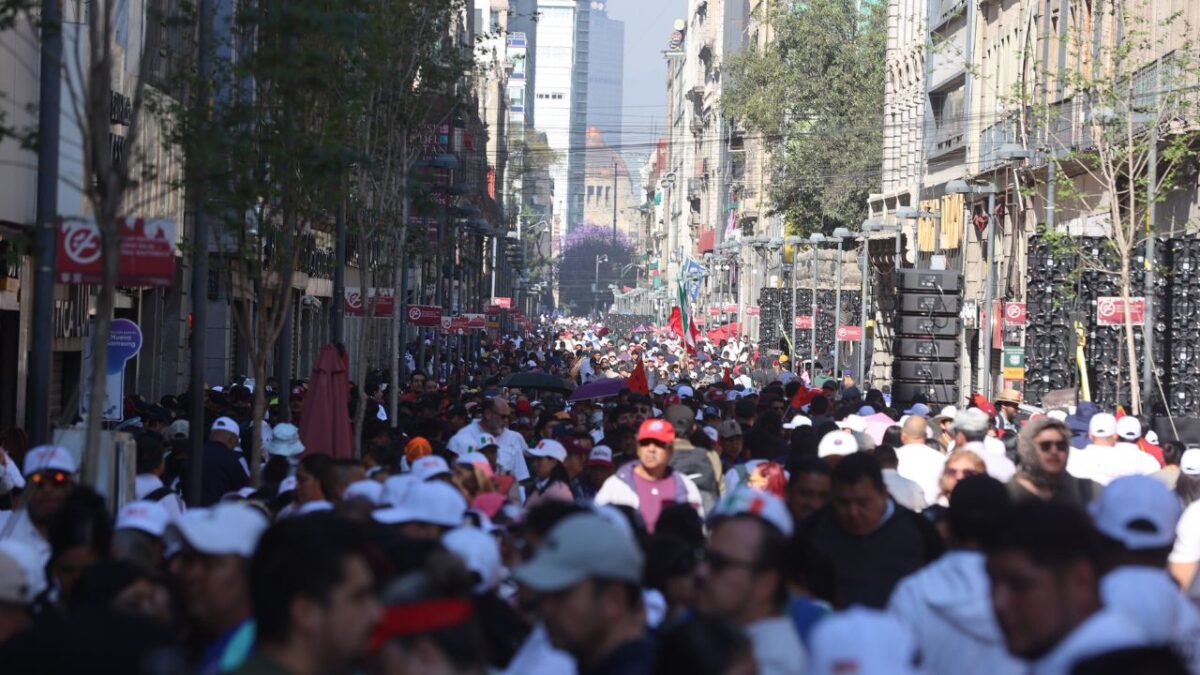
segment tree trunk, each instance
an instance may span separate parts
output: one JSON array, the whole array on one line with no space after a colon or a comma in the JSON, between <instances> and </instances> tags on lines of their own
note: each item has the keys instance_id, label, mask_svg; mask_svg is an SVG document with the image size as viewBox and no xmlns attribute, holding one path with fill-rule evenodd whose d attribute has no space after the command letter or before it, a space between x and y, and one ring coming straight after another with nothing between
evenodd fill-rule
<instances>
[{"instance_id":1,"label":"tree trunk","mask_svg":"<svg viewBox=\"0 0 1200 675\"><path fill-rule=\"evenodd\" d=\"M250 446L248 456L248 463L250 470L251 487L258 488L261 481L262 459L262 430L266 409L265 385L267 374L267 360L271 354L271 350L264 348L259 350L259 356L255 360L255 373L256 383L254 391L254 400L252 428L250 434Z\"/></svg>"},{"instance_id":2,"label":"tree trunk","mask_svg":"<svg viewBox=\"0 0 1200 675\"><path fill-rule=\"evenodd\" d=\"M106 496L111 490L97 484L100 477L102 462L100 447L100 438L105 402L108 361L107 345L111 329L117 273L119 262L119 234L113 219L106 223L98 221L103 249L102 261L103 275L96 302L95 320L90 337L92 360L89 407L85 429L83 483L94 487ZM123 405L123 401L116 401L117 406Z\"/></svg>"},{"instance_id":3,"label":"tree trunk","mask_svg":"<svg viewBox=\"0 0 1200 675\"><path fill-rule=\"evenodd\" d=\"M369 343L368 337L373 319L374 305L369 290L373 281L372 277L369 245L366 239L360 235L360 292L362 299L363 311L358 339L357 360L354 366L355 377L358 393L353 422L353 445L355 458L362 458L362 430L365 417L366 391L365 380L367 371L366 352Z\"/></svg>"},{"instance_id":4,"label":"tree trunk","mask_svg":"<svg viewBox=\"0 0 1200 675\"><path fill-rule=\"evenodd\" d=\"M1139 375L1139 362L1137 357L1133 323L1131 317L1130 307L1132 299L1130 290L1130 257L1126 251L1121 251L1121 296L1124 304L1123 323L1125 338L1130 388L1131 406L1132 412L1136 415L1141 414L1141 385ZM1146 357L1151 358L1147 353Z\"/></svg>"},{"instance_id":5,"label":"tree trunk","mask_svg":"<svg viewBox=\"0 0 1200 675\"><path fill-rule=\"evenodd\" d=\"M408 287L408 269L407 250L409 209L408 186L409 159L408 152L408 135L402 131L400 190L401 200L401 221L399 227L399 237L398 248L394 257L396 264L399 281L394 284L396 288L395 308L397 312L406 311L406 307L402 307L402 303L406 303ZM394 429L398 423L398 408L400 376L402 372L406 382L408 377L406 356L407 342L407 318L394 325L392 333L395 339L395 347L392 359L392 375L390 379L389 418Z\"/></svg>"}]
</instances>

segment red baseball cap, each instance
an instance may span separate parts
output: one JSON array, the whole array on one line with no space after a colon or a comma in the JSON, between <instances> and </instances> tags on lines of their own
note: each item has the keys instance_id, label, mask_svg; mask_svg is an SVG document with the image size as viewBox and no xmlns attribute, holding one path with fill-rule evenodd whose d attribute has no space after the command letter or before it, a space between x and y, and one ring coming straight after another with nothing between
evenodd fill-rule
<instances>
[{"instance_id":1,"label":"red baseball cap","mask_svg":"<svg viewBox=\"0 0 1200 675\"><path fill-rule=\"evenodd\" d=\"M674 441L676 435L673 425L669 422L663 419L648 419L642 423L637 435L637 441L640 442L644 440L654 440L669 445Z\"/></svg>"}]
</instances>

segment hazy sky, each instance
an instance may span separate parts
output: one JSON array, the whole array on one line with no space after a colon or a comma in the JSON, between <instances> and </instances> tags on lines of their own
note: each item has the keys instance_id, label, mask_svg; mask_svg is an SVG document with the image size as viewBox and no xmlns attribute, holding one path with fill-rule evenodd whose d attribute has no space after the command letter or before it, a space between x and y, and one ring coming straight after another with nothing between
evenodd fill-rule
<instances>
[{"instance_id":1,"label":"hazy sky","mask_svg":"<svg viewBox=\"0 0 1200 675\"><path fill-rule=\"evenodd\" d=\"M666 65L661 52L666 48L674 20L685 18L688 0L607 0L609 17L625 22L625 43L622 142L627 154L647 155L650 145L664 131L666 100Z\"/></svg>"}]
</instances>

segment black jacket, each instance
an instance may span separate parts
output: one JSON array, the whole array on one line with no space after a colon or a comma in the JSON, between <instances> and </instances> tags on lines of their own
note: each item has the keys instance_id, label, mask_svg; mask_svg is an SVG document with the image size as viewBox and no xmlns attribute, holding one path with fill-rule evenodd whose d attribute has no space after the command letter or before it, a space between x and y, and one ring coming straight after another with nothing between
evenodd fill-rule
<instances>
[{"instance_id":1,"label":"black jacket","mask_svg":"<svg viewBox=\"0 0 1200 675\"><path fill-rule=\"evenodd\" d=\"M204 448L201 498L199 506L209 506L219 501L223 495L241 489L249 484L249 478L240 460L241 454L218 442L209 441Z\"/></svg>"}]
</instances>

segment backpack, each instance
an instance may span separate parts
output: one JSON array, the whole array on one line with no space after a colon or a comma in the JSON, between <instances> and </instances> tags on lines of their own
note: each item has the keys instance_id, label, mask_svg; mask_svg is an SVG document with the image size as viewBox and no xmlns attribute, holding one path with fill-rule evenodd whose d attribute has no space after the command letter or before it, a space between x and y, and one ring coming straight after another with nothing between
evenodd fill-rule
<instances>
[{"instance_id":1,"label":"backpack","mask_svg":"<svg viewBox=\"0 0 1200 675\"><path fill-rule=\"evenodd\" d=\"M719 498L718 489L718 482L713 465L704 449L697 447L676 450L672 455L669 464L674 471L692 480L700 492L702 504L705 513L709 513Z\"/></svg>"},{"instance_id":2,"label":"backpack","mask_svg":"<svg viewBox=\"0 0 1200 675\"><path fill-rule=\"evenodd\" d=\"M143 501L157 502L174 493L174 492L170 487L162 486L147 494L142 500Z\"/></svg>"}]
</instances>

